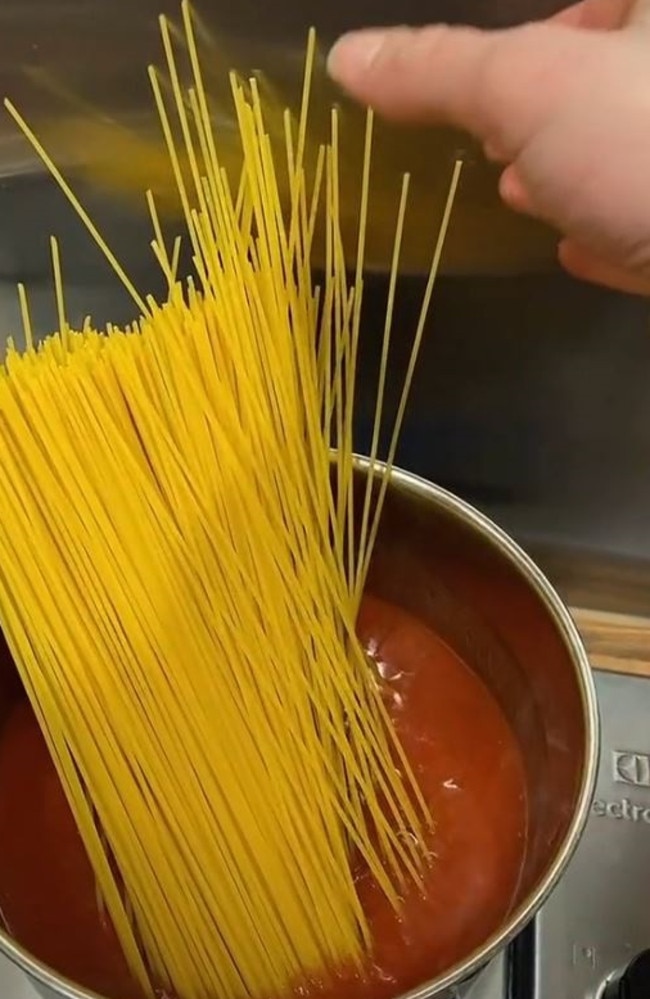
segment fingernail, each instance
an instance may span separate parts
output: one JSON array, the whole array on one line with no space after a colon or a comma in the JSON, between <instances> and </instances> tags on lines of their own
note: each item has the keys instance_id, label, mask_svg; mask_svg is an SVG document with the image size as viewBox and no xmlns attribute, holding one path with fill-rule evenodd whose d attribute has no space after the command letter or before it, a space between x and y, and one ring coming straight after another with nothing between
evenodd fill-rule
<instances>
[{"instance_id":1,"label":"fingernail","mask_svg":"<svg viewBox=\"0 0 650 999\"><path fill-rule=\"evenodd\" d=\"M327 66L330 76L336 81L347 80L367 71L376 60L384 45L388 32L380 29L369 29L361 31L352 32L341 37L332 48L328 57Z\"/></svg>"}]
</instances>

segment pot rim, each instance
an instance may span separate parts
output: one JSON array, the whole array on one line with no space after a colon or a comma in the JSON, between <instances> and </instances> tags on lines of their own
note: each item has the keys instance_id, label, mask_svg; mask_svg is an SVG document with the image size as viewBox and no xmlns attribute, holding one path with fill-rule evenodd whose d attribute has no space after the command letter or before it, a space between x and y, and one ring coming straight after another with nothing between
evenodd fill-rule
<instances>
[{"instance_id":1,"label":"pot rim","mask_svg":"<svg viewBox=\"0 0 650 999\"><path fill-rule=\"evenodd\" d=\"M595 685L587 653L576 626L564 602L538 566L512 538L488 517L459 497L419 476L394 466L390 469L390 484L434 503L463 522L498 548L524 576L554 622L574 662L585 723L585 761L574 814L561 844L536 888L509 916L502 927L492 934L486 942L442 974L401 995L396 999L429 999L473 977L513 940L529 922L551 893L575 852L588 818L596 782L599 758L599 718ZM28 975L31 979L52 990L63 999L111 999L75 983L40 961L0 927L0 952ZM371 463L367 457L355 454L355 464L358 469L367 471ZM384 462L374 461L374 474L383 473L387 467Z\"/></svg>"}]
</instances>

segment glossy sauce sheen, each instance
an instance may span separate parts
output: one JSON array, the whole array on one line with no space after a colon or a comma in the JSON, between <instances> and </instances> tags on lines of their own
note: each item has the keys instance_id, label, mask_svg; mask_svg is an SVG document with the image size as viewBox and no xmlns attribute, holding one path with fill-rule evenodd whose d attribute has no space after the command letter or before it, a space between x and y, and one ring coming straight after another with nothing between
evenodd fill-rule
<instances>
[{"instance_id":1,"label":"glossy sauce sheen","mask_svg":"<svg viewBox=\"0 0 650 999\"><path fill-rule=\"evenodd\" d=\"M410 892L399 921L370 879L360 873L359 890L372 925L375 948L366 977L343 974L327 985L303 982L295 994L330 999L389 999L437 975L480 946L501 923L514 901L525 851L526 805L524 769L518 746L501 711L481 681L431 630L397 607L367 597L361 611L358 631L384 678L391 713L437 824L430 843L436 857L428 874L426 897ZM137 999L139 991L131 982L110 924L99 916L91 871L33 715L24 703L11 714L0 742L0 906L8 929L19 942L57 971L111 999Z\"/></svg>"}]
</instances>

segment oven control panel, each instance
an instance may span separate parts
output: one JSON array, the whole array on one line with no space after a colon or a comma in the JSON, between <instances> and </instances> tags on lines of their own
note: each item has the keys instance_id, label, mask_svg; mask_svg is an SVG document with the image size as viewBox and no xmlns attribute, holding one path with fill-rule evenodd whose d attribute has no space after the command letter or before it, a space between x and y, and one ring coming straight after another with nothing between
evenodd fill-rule
<instances>
[{"instance_id":1,"label":"oven control panel","mask_svg":"<svg viewBox=\"0 0 650 999\"><path fill-rule=\"evenodd\" d=\"M536 999L650 999L650 791L650 677L595 670L601 718L601 754L597 788L585 834L565 875L536 920Z\"/></svg>"}]
</instances>

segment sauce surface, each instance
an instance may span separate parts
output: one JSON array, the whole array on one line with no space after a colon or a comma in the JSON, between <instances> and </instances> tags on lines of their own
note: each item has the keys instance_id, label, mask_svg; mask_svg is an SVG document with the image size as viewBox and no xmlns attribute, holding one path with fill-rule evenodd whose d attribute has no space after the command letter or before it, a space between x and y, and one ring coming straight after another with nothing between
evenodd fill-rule
<instances>
[{"instance_id":1,"label":"sauce surface","mask_svg":"<svg viewBox=\"0 0 650 999\"><path fill-rule=\"evenodd\" d=\"M425 625L395 606L367 596L361 610L357 631L384 679L390 712L436 822L430 845L436 856L428 873L426 898L414 891L408 895L399 920L371 879L360 872L359 892L372 926L375 949L366 975L342 974L332 984L303 983L295 992L304 999L389 999L435 976L481 945L505 918L515 898L525 852L527 811L523 762L514 736L501 710L479 678ZM90 866L34 716L24 702L13 709L0 738L0 907L6 928L25 947L57 971L111 999L138 999L139 991L130 978L110 923L100 915Z\"/></svg>"}]
</instances>

